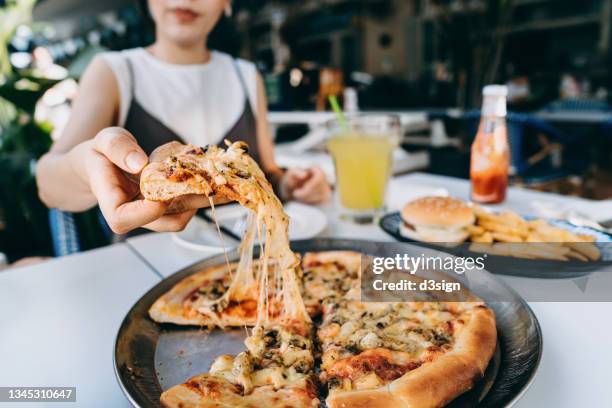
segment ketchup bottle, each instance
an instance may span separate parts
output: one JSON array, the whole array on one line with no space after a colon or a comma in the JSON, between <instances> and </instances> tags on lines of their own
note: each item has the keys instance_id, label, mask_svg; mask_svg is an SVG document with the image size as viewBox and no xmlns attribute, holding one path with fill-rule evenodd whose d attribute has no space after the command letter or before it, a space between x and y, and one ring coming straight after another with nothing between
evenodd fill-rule
<instances>
[{"instance_id":1,"label":"ketchup bottle","mask_svg":"<svg viewBox=\"0 0 612 408\"><path fill-rule=\"evenodd\" d=\"M506 123L506 105L507 87L500 85L488 85L483 88L483 102L480 122L477 134L471 148L470 176L471 180L471 197L473 201L480 203L500 203L505 199L508 182L509 160L509 148Z\"/></svg>"}]
</instances>

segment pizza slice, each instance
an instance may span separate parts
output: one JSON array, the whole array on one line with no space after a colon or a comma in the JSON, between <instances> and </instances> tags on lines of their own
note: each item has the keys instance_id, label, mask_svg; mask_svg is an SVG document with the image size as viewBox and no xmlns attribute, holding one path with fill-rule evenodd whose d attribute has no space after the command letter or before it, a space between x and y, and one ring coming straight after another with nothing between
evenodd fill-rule
<instances>
[{"instance_id":1,"label":"pizza slice","mask_svg":"<svg viewBox=\"0 0 612 408\"><path fill-rule=\"evenodd\" d=\"M254 328L252 334L245 341L247 350L235 356L225 355L218 357L211 366L209 373L196 376L184 383L173 387L164 392L161 397L161 404L168 408L189 407L281 407L314 408L319 406L318 391L314 369L313 344L311 337L312 330L310 325L299 322L284 325L258 326Z\"/></svg>"},{"instance_id":2,"label":"pizza slice","mask_svg":"<svg viewBox=\"0 0 612 408\"><path fill-rule=\"evenodd\" d=\"M309 323L310 319L301 297L299 259L290 249L288 234L288 218L281 203L261 169L248 153L248 147L244 142L228 143L226 149L215 146L198 147L172 142L159 147L150 155L150 162L143 170L140 183L142 195L148 200L165 201L187 194L203 194L209 197L214 212L213 196L218 195L238 202L252 211L240 249L240 261L231 277L229 285L218 298L210 299L195 292L191 293L188 289L197 290L189 282L164 298L150 311L153 318L168 318L168 314L189 314L200 324L209 324L210 320L217 318L217 324L242 325L253 324L252 308L256 310L255 323L261 323L272 318L279 322L286 320L301 320ZM256 235L263 244L260 252L259 263L253 263L253 247ZM178 318L174 321L190 322L195 320ZM227 261L228 274L231 274L231 267ZM218 319L220 314L227 320Z\"/></svg>"},{"instance_id":3,"label":"pizza slice","mask_svg":"<svg viewBox=\"0 0 612 408\"><path fill-rule=\"evenodd\" d=\"M326 403L329 408L366 406L371 407L436 407L445 405L462 393L470 389L483 374L496 348L496 334L495 319L492 310L481 302L447 303L438 302L372 303L349 301L335 305L325 313L323 324L317 330L317 338L322 351L320 380L327 385L329 392Z\"/></svg>"},{"instance_id":4,"label":"pizza slice","mask_svg":"<svg viewBox=\"0 0 612 408\"><path fill-rule=\"evenodd\" d=\"M146 199L154 201L168 201L180 196L190 194L201 194L211 197L217 195L236 201L255 211L260 200L261 189L273 189L266 179L264 174L257 164L248 154L248 146L243 142L232 143L225 149L215 146L198 147L191 145L184 145L178 142L171 142L154 149L149 158L149 164L143 169L140 179L140 186L141 192Z\"/></svg>"}]
</instances>

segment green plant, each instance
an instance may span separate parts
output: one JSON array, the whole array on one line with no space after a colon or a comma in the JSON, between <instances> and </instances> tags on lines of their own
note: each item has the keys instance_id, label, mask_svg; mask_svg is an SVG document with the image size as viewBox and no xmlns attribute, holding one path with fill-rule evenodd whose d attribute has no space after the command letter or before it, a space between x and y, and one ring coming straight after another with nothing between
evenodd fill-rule
<instances>
[{"instance_id":1,"label":"green plant","mask_svg":"<svg viewBox=\"0 0 612 408\"><path fill-rule=\"evenodd\" d=\"M57 81L36 77L30 72L15 72L10 63L7 46L17 26L30 22L34 0L15 0L6 2L5 6L0 9L0 201L0 251L7 253L10 259L14 259L31 254L51 254L51 243L47 217L48 211L38 198L34 174L36 160L49 149L51 143L50 126L36 122L33 117L36 103L47 89L54 85Z\"/></svg>"}]
</instances>

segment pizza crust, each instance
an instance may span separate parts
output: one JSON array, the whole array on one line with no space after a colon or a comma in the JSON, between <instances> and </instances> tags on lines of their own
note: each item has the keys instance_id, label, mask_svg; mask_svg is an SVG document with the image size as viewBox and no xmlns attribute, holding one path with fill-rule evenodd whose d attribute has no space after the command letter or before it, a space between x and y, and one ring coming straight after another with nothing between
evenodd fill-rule
<instances>
[{"instance_id":1,"label":"pizza crust","mask_svg":"<svg viewBox=\"0 0 612 408\"><path fill-rule=\"evenodd\" d=\"M388 399L390 405L379 405L386 406L407 408L422 407L440 407L445 405L461 394L470 389L483 375L495 351L497 340L497 334L494 314L491 309L485 306L477 306L470 314L470 320L465 325L455 340L455 344L452 350L423 365L407 373L385 386L376 389L355 391L332 391L326 401L328 408L367 407L377 407L377 401L383 401L383 396Z\"/></svg>"},{"instance_id":2,"label":"pizza crust","mask_svg":"<svg viewBox=\"0 0 612 408\"><path fill-rule=\"evenodd\" d=\"M319 406L319 401L315 394L309 390L295 387L289 387L276 390L271 386L256 387L249 395L241 395L241 388L221 378L206 374L193 377L185 383L177 385L162 393L160 400L163 406L167 408L232 408L236 407L253 408L283 408L287 407L298 408L315 408Z\"/></svg>"}]
</instances>

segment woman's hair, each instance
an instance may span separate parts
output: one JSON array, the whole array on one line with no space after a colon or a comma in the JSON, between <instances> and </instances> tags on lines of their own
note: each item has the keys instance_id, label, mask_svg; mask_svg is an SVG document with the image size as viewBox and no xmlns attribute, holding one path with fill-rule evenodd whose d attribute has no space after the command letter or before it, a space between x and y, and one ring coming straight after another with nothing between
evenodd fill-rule
<instances>
[{"instance_id":1,"label":"woman's hair","mask_svg":"<svg viewBox=\"0 0 612 408\"><path fill-rule=\"evenodd\" d=\"M241 47L241 40L239 32L236 28L234 20L223 15L208 36L207 45L209 48L224 52L235 57L239 56ZM148 0L137 0L137 5L139 9L143 23L143 29L155 34L155 23L151 16L148 6Z\"/></svg>"}]
</instances>

